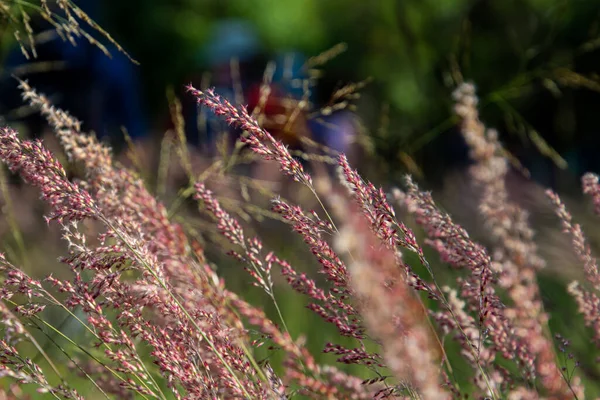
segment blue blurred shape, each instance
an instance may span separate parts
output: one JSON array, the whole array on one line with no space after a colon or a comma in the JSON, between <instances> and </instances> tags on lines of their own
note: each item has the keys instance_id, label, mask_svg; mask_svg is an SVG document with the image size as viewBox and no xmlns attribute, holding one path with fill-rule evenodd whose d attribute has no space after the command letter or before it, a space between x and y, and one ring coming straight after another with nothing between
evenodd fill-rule
<instances>
[{"instance_id":1,"label":"blue blurred shape","mask_svg":"<svg viewBox=\"0 0 600 400\"><path fill-rule=\"evenodd\" d=\"M212 30L205 47L201 54L209 66L215 66L223 64L228 64L233 57L243 61L253 57L260 52L261 48L260 39L254 26L247 21L236 19L229 19L218 22Z\"/></svg>"}]
</instances>

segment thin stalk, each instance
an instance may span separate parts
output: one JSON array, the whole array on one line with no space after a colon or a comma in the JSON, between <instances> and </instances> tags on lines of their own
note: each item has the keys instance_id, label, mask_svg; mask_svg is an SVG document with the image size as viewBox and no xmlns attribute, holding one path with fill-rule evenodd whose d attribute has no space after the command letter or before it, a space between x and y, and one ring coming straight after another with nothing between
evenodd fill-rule
<instances>
[{"instance_id":1,"label":"thin stalk","mask_svg":"<svg viewBox=\"0 0 600 400\"><path fill-rule=\"evenodd\" d=\"M47 322L36 316L33 317L53 331L72 345L76 347L93 360L102 366L110 372L118 379L127 384L127 380L120 376L119 373L104 363L99 359L88 351L82 346L75 342L70 338L63 333ZM149 399L145 395L141 393L136 391L140 395L145 399ZM153 391L144 385L151 393Z\"/></svg>"},{"instance_id":2,"label":"thin stalk","mask_svg":"<svg viewBox=\"0 0 600 400\"><path fill-rule=\"evenodd\" d=\"M28 331L25 331L26 336L43 356L46 361L50 366L57 376L64 382L64 379L53 362L52 362L50 358L37 341ZM4 300L14 306L18 306L18 304L11 300L8 299ZM17 319L17 318L11 311L7 310L5 311L10 314L12 318Z\"/></svg>"},{"instance_id":3,"label":"thin stalk","mask_svg":"<svg viewBox=\"0 0 600 400\"><path fill-rule=\"evenodd\" d=\"M3 209L5 215L13 237L19 250L20 260L26 268L29 265L25 243L22 235L21 230L15 217L15 213L11 197L7 186L5 170L3 166L0 170L0 189L5 203Z\"/></svg>"},{"instance_id":4,"label":"thin stalk","mask_svg":"<svg viewBox=\"0 0 600 400\"><path fill-rule=\"evenodd\" d=\"M83 321L75 314L54 297L53 295L44 289L44 292L53 302L64 310L79 323L108 349L112 351L112 350L109 344L103 342L97 334ZM160 388L158 384L147 369L145 363L141 362L141 358L137 354L138 360L144 369L146 374L160 393L162 398L165 399L167 398ZM151 390L143 380L136 376L136 377L145 388L151 391Z\"/></svg>"},{"instance_id":5,"label":"thin stalk","mask_svg":"<svg viewBox=\"0 0 600 400\"><path fill-rule=\"evenodd\" d=\"M105 398L110 399L108 395L97 383L83 368L81 368L79 364L67 353L65 349L61 346L49 335L36 323L32 321L36 326L47 338L50 341L72 362L73 362L76 367L84 374L87 379L91 381L94 386L103 394Z\"/></svg>"},{"instance_id":6,"label":"thin stalk","mask_svg":"<svg viewBox=\"0 0 600 400\"><path fill-rule=\"evenodd\" d=\"M102 342L100 338L90 327L68 308L57 299L49 292L41 287L41 289L44 295L55 305L61 308L69 314L73 318L77 321L90 333L98 340L108 349L112 351L111 347L106 343ZM163 399L167 399L157 383L147 369L145 365L141 360L138 354L138 360L144 369L147 375L158 390L160 392ZM144 387L150 391L151 390L146 384L143 380L136 376L136 377ZM11 264L7 262L6 266L13 269L17 269ZM52 326L53 330L60 332L56 327ZM42 349L40 352L44 351Z\"/></svg>"}]
</instances>

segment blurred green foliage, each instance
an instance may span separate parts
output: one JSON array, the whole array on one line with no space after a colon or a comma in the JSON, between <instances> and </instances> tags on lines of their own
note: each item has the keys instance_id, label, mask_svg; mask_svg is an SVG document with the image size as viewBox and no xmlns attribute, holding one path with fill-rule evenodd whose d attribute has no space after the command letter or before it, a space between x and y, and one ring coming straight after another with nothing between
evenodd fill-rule
<instances>
[{"instance_id":1,"label":"blurred green foliage","mask_svg":"<svg viewBox=\"0 0 600 400\"><path fill-rule=\"evenodd\" d=\"M598 90L597 67L600 63L600 8L595 0L492 0L486 1L450 0L382 0L375 2L352 0L292 0L283 2L274 0L184 0L120 1L108 0L105 21L110 31L140 60L148 106L153 114L165 112L164 87L170 85L181 85L190 72L207 68L200 56L213 27L224 18L240 18L252 22L257 28L266 50L271 53L292 49L315 55L340 42L348 43L348 51L328 63L320 91L326 94L340 82L357 81L372 77L374 82L364 91L359 110L391 177L407 162L399 154L408 154L430 174L459 158L461 150L448 150L447 142L434 140L453 128L453 120L448 120L451 88L462 79L475 81L483 100L483 116L507 135L504 139L511 150L534 148L533 154L551 158L556 166L565 168L565 161L558 157L590 141L594 123L589 116L599 105L600 97L586 92ZM382 116L389 120L388 129L380 129Z\"/></svg>"},{"instance_id":2,"label":"blurred green foliage","mask_svg":"<svg viewBox=\"0 0 600 400\"><path fill-rule=\"evenodd\" d=\"M143 82L143 95L151 121L160 130L168 110L164 93L167 86L182 87L190 77L208 69L204 51L218 23L227 18L243 19L255 25L267 56L285 50L299 50L309 56L316 55L340 42L348 43L347 51L328 64L319 91L322 99L340 84L372 77L374 81L364 90L359 109L390 178L408 168L411 161L431 174L462 157L459 148L448 146L456 138L450 134L455 122L448 119L451 89L462 79L476 82L482 100L482 113L489 125L500 129L507 147L523 160L546 164L537 157L550 158L555 166L565 169L567 158L576 173L600 167L580 153L581 148L598 144L594 116L600 100L596 93L600 87L597 68L600 63L600 9L596 0L382 0L375 2L352 0L291 0L283 2L274 0L130 0L126 1L106 0L99 3L101 13L95 17L141 64L139 69ZM12 41L9 35L2 35L2 44ZM382 120L388 120L387 129L381 129Z\"/></svg>"}]
</instances>

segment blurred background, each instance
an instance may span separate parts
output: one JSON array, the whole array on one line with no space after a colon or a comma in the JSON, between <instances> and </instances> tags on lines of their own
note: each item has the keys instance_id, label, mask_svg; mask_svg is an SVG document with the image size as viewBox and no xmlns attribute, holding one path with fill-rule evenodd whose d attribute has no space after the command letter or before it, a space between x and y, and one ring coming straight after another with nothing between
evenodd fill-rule
<instances>
[{"instance_id":1,"label":"blurred background","mask_svg":"<svg viewBox=\"0 0 600 400\"><path fill-rule=\"evenodd\" d=\"M439 179L438 171L465 162L465 152L455 131L450 92L457 82L467 80L477 83L483 116L488 125L498 128L507 147L543 185L556 186L563 170L575 175L600 168L595 152L600 142L596 114L600 105L598 67L600 63L600 5L595 0L498 0L478 1L382 0L371 4L359 0L222 1L198 0L106 1L82 0L74 2L113 36L139 66L109 44L112 60L81 37L76 48L48 30L48 23L32 14L30 23L36 32L37 58L26 60L6 25L1 32L2 85L0 113L8 123L21 119L19 95L12 74L25 79L87 124L83 127L118 141L124 126L132 137L160 137L168 125L169 117L166 92L170 87L183 101L189 121L196 117L193 105L183 91L183 85L214 86L235 94L246 104L252 102L252 86L262 81L267 61L280 59L275 75L281 72L285 55L293 54L292 73L299 74L306 60L333 48L336 55L324 65L310 100L319 108L328 104L334 91L349 83L369 80L354 103L364 131L386 180L410 171ZM25 11L34 12L37 3L2 1L11 7L25 7ZM194 142L200 134L194 123L188 123L187 132ZM235 58L238 68L231 73L231 60ZM287 93L303 89L287 87Z\"/></svg>"},{"instance_id":2,"label":"blurred background","mask_svg":"<svg viewBox=\"0 0 600 400\"><path fill-rule=\"evenodd\" d=\"M559 318L550 320L554 330L578 337L573 344L588 382L600 382L600 372L580 320L574 322L573 303L564 290L564 280L581 275L581 268L573 259L543 194L545 186L559 190L575 203L574 214L582 212L579 178L584 171L600 172L600 2L596 0L345 0L81 0L73 2L110 34L124 51L82 22L86 32L105 46L111 57L84 37L76 38L75 45L62 39L45 19L39 17L40 3L34 1L0 0L0 124L10 124L29 136L43 136L48 129L37 111L24 107L15 77L23 79L82 121L84 131L93 131L120 152L129 142L148 143L157 159L165 131L173 128L172 99L180 98L187 142L202 155L212 157L220 145L217 137L225 123L196 106L184 86L191 83L198 88L214 87L219 94L234 102L275 116L288 110L287 100L310 103L295 120L300 122L289 130L273 119L268 128L294 150L304 135L333 149L352 153L354 165L387 189L399 184L407 172L417 177L470 232L486 234L476 216L477 199L467 183L468 153L458 130L451 93L459 82L472 81L477 85L482 121L498 130L515 168L507 183L515 198L531 210L543 254L549 261L549 273L540 277L546 307ZM37 258L47 260L60 239L57 229L50 235L40 233L28 206L38 197L34 189L22 188L13 193L17 219L26 240L20 244L16 236L4 241L18 248L39 234L40 249L27 248L30 266ZM329 326L305 311L302 297L287 291L280 296L284 315L297 315L288 324L294 333L305 333L307 325L320 334L307 343L315 354L336 335ZM280 255L307 270L316 267L309 253L286 235L268 235L274 225L266 225L266 240ZM229 286L259 303L261 294L248 288L246 277L226 268L232 260L218 259ZM596 251L600 231L584 217L580 219ZM261 101L261 85L268 79L273 97ZM8 224L0 232L4 239L15 229ZM29 43L35 41L35 55Z\"/></svg>"}]
</instances>

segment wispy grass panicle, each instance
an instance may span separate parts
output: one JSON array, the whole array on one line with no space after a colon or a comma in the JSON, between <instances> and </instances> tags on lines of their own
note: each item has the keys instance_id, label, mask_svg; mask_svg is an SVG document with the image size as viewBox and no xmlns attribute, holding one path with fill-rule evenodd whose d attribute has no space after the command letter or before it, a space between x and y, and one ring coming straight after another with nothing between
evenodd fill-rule
<instances>
[{"instance_id":1,"label":"wispy grass panicle","mask_svg":"<svg viewBox=\"0 0 600 400\"><path fill-rule=\"evenodd\" d=\"M243 136L242 141L248 145L251 150L269 160L273 160L277 161L282 172L296 181L312 185L312 178L305 172L301 163L293 157L281 141L276 140L271 134L261 127L259 123L248 112L244 107L238 108L234 106L227 100L219 96L211 89L204 91L199 90L190 85L187 90L197 99L198 103L207 107L213 111L216 115L223 116L229 124L248 132L248 136Z\"/></svg>"},{"instance_id":2,"label":"wispy grass panicle","mask_svg":"<svg viewBox=\"0 0 600 400\"><path fill-rule=\"evenodd\" d=\"M416 295L399 271L394 252L384 247L369 229L369 224L360 214L356 213L353 217L349 217L341 233L353 237L352 244L342 239L337 242L338 250L350 256L349 268L351 286L355 294L355 298L369 332L382 346L382 357L387 368L391 370L399 381L398 388L415 392L424 399L449 399L450 395L442 386L440 352L427 321L427 315Z\"/></svg>"},{"instance_id":3,"label":"wispy grass panicle","mask_svg":"<svg viewBox=\"0 0 600 400\"><path fill-rule=\"evenodd\" d=\"M513 328L504 314L504 307L494 287L495 279L491 264L492 260L484 247L473 241L464 229L453 221L449 215L439 210L429 193L421 192L411 179L407 179L408 192L406 200L419 225L423 226L428 236L426 243L437 251L443 261L460 270L467 270L468 276L458 279L460 298L466 302L466 311L476 313L477 317L474 321L479 333L468 332L473 328L473 321L462 315L462 307L456 302L452 303L446 300L446 308L450 314L445 317L447 323L458 329L457 339L463 344L465 352L472 353L471 358L478 373L484 374L495 369L494 358L490 353L483 357L478 356L484 351L484 347L490 338L492 343L492 353L498 352L507 359L512 360L521 357L531 360L531 355L526 353L523 344L518 341L514 334ZM493 378L482 376L481 389L493 390L504 381L502 373L489 373ZM522 373L528 373L527 368ZM476 342L470 341L477 338Z\"/></svg>"},{"instance_id":4,"label":"wispy grass panicle","mask_svg":"<svg viewBox=\"0 0 600 400\"><path fill-rule=\"evenodd\" d=\"M582 178L583 192L591 197L594 205L594 210L597 215L600 215L600 187L599 178L597 174L591 173L586 173Z\"/></svg>"},{"instance_id":5,"label":"wispy grass panicle","mask_svg":"<svg viewBox=\"0 0 600 400\"><path fill-rule=\"evenodd\" d=\"M470 150L470 155L475 163L470 169L473 184L480 193L479 210L487 228L492 246L493 261L490 265L498 276L497 284L508 292L511 302L503 309L503 315L511 321L515 334L527 349L518 359L520 364L528 371L530 380L537 376L546 391L557 398L572 398L574 390L581 391L576 382L569 388L561 377L561 373L557 365L551 337L547 326L548 316L544 310L536 273L545 266L545 261L539 255L532 230L530 226L528 213L511 199L505 183L510 166L498 137L498 131L486 128L479 118L478 101L474 85L464 82L455 91L453 95L456 102L455 112L461 119L461 132Z\"/></svg>"},{"instance_id":6,"label":"wispy grass panicle","mask_svg":"<svg viewBox=\"0 0 600 400\"><path fill-rule=\"evenodd\" d=\"M15 2L8 0L0 0L0 15L2 19L2 31L8 30L13 32L15 38L20 46L22 54L29 60L37 58L36 40L39 33L34 28L32 22L34 18L47 22L49 26L61 40L70 42L73 46L77 46L77 41L81 38L100 49L109 58L111 55L106 45L101 42L106 41L128 57L132 62L137 63L111 36L74 2L69 0L43 0L39 2ZM101 36L101 40L95 38L87 29L94 31ZM23 30L26 36L26 40L22 36Z\"/></svg>"},{"instance_id":7,"label":"wispy grass panicle","mask_svg":"<svg viewBox=\"0 0 600 400\"><path fill-rule=\"evenodd\" d=\"M587 326L593 327L594 337L597 346L600 346L600 298L597 293L600 288L600 276L596 259L592 254L591 249L585 238L583 231L580 225L573 222L572 216L558 195L549 189L547 195L555 208L555 212L559 219L564 232L570 238L574 253L582 264L587 282L587 285L576 280L572 281L568 287L568 291L575 299L579 308L579 312L583 314ZM589 191L591 180L589 176L584 179L584 190ZM592 289L587 288L588 284Z\"/></svg>"},{"instance_id":8,"label":"wispy grass panicle","mask_svg":"<svg viewBox=\"0 0 600 400\"><path fill-rule=\"evenodd\" d=\"M18 172L26 182L39 188L43 199L49 203L52 208L52 213L48 216L48 220L81 220L87 218L95 218L97 207L90 194L78 185L67 180L64 168L48 150L44 148L40 141L24 141L18 138L17 132L9 128L0 128L0 159L14 172Z\"/></svg>"}]
</instances>

